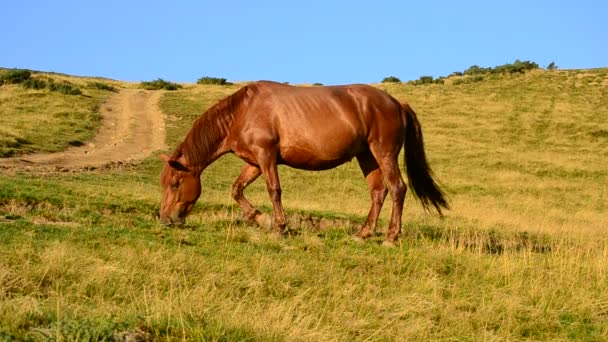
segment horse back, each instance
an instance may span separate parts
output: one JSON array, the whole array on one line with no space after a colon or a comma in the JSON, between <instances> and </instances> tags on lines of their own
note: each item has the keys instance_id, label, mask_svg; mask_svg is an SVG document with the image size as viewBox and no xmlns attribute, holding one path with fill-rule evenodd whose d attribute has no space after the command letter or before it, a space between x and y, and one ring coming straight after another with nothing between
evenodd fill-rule
<instances>
[{"instance_id":1,"label":"horse back","mask_svg":"<svg viewBox=\"0 0 608 342\"><path fill-rule=\"evenodd\" d=\"M250 150L254 146L277 150L279 162L293 167L305 169L325 169L334 167L352 159L356 155L369 149L369 145L382 140L400 140L398 136L403 130L403 121L399 102L383 91L367 85L356 85L317 87L295 87L273 82L258 82L250 85L251 95L246 107L239 114L234 123L235 140L242 150ZM254 158L253 151L240 152Z\"/></svg>"}]
</instances>

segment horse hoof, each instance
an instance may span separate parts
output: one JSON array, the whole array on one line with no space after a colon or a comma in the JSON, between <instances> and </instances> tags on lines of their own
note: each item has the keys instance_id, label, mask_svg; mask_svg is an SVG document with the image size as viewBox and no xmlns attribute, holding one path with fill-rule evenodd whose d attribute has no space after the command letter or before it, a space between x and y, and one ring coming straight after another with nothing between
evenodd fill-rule
<instances>
[{"instance_id":1,"label":"horse hoof","mask_svg":"<svg viewBox=\"0 0 608 342\"><path fill-rule=\"evenodd\" d=\"M396 246L395 242L388 240L384 240L382 244L383 247L391 248L395 248Z\"/></svg>"},{"instance_id":2,"label":"horse hoof","mask_svg":"<svg viewBox=\"0 0 608 342\"><path fill-rule=\"evenodd\" d=\"M260 214L256 215L254 219L257 224L262 228L269 230L271 228L272 224L270 215L263 213L265 214Z\"/></svg>"}]
</instances>

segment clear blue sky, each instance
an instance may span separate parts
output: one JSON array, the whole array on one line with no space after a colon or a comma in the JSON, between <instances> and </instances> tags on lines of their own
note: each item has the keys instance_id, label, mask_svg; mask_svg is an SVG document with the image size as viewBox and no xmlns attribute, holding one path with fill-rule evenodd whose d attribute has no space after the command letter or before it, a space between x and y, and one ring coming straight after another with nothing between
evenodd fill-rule
<instances>
[{"instance_id":1,"label":"clear blue sky","mask_svg":"<svg viewBox=\"0 0 608 342\"><path fill-rule=\"evenodd\" d=\"M328 0L274 1L131 1L1 0L0 7L2 29L0 36L0 66L24 68L135 81L163 78L171 81L192 82L203 76L223 77L233 81L266 79L295 83L319 82L329 84L378 82L384 77L393 75L405 80L416 79L423 75L440 76L463 70L474 64L489 67L512 62L516 59L535 61L543 67L553 61L561 68L608 67L608 0L551 1L520 0L512 1L334 1Z\"/></svg>"}]
</instances>

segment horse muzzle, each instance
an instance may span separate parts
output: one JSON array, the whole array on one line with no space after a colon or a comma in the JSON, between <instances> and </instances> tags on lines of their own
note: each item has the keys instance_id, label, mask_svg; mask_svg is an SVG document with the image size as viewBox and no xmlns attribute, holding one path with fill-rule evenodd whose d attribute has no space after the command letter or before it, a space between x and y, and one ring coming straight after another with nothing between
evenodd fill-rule
<instances>
[{"instance_id":1,"label":"horse muzzle","mask_svg":"<svg viewBox=\"0 0 608 342\"><path fill-rule=\"evenodd\" d=\"M161 224L168 226L181 226L185 224L185 219L180 217L175 217L173 218L168 216L166 217L160 217L160 220Z\"/></svg>"}]
</instances>

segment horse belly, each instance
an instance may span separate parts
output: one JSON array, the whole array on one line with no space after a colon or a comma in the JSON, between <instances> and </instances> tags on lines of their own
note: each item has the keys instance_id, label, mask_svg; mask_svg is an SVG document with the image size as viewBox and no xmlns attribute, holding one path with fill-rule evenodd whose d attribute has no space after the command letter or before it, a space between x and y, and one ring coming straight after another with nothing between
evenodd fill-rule
<instances>
[{"instance_id":1,"label":"horse belly","mask_svg":"<svg viewBox=\"0 0 608 342\"><path fill-rule=\"evenodd\" d=\"M335 138L324 142L320 141L301 142L296 144L280 143L280 163L299 169L310 170L325 170L333 168L351 160L355 156L361 152L366 146L361 139L353 139L339 141Z\"/></svg>"}]
</instances>

